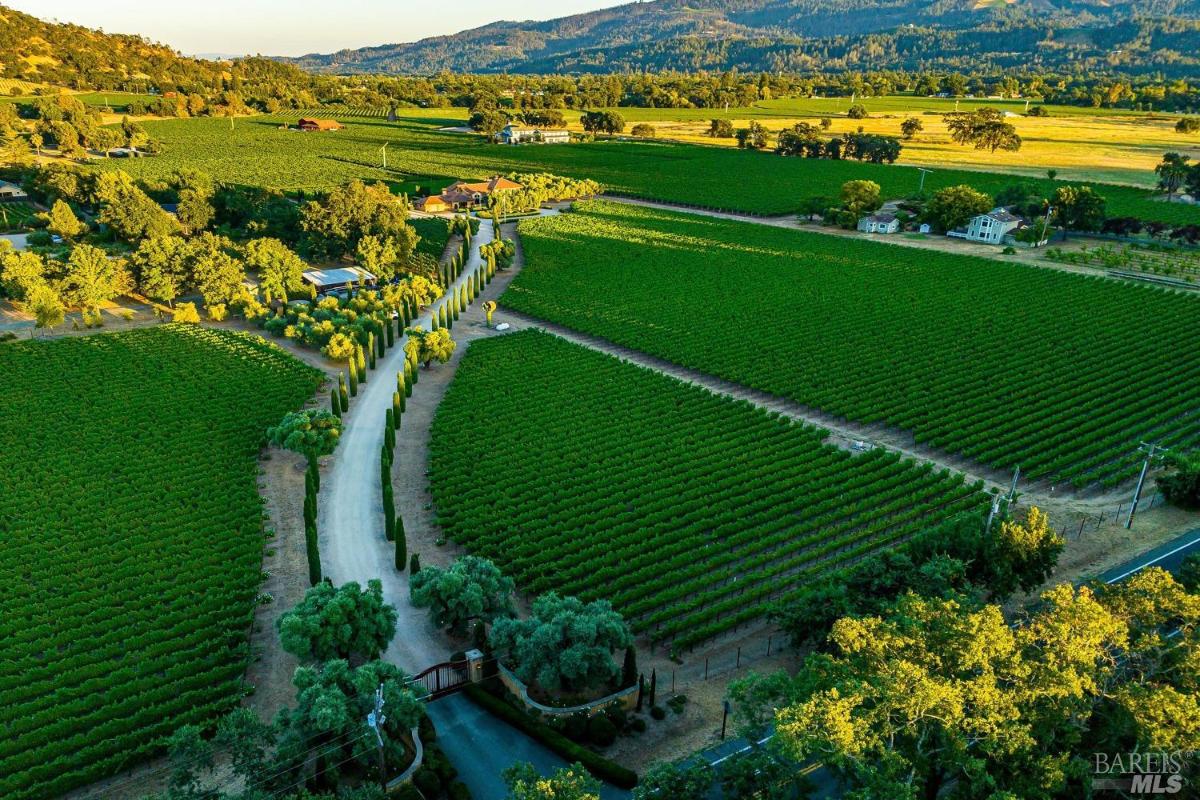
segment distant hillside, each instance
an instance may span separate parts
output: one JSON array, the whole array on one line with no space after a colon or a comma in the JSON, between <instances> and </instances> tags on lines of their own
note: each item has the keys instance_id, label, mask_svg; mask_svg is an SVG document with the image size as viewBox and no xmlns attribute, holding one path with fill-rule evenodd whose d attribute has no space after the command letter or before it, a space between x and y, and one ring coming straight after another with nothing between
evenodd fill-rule
<instances>
[{"instance_id":1,"label":"distant hillside","mask_svg":"<svg viewBox=\"0 0 1200 800\"><path fill-rule=\"evenodd\" d=\"M523 72L605 72L644 69L741 69L745 70L935 68L1100 66L1140 71L1159 69L1182 75L1200 72L1200 0L658 0L637 3L541 22L499 22L449 36L282 60L312 71L337 73Z\"/></svg>"},{"instance_id":2,"label":"distant hillside","mask_svg":"<svg viewBox=\"0 0 1200 800\"><path fill-rule=\"evenodd\" d=\"M81 89L180 89L188 92L213 89L234 81L265 82L271 80L291 80L303 83L308 79L294 68L264 59L247 59L233 63L187 58L170 48L135 35L110 34L71 24L48 22L0 5L0 81L18 80Z\"/></svg>"}]
</instances>

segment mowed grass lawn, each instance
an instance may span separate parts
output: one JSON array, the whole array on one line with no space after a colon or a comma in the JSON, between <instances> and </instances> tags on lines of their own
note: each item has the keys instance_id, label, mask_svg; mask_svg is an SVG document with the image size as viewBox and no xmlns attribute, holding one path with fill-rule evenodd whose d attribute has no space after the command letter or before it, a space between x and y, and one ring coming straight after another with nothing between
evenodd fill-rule
<instances>
[{"instance_id":1,"label":"mowed grass lawn","mask_svg":"<svg viewBox=\"0 0 1200 800\"><path fill-rule=\"evenodd\" d=\"M957 514L978 511L988 502L979 485L966 485L961 475L904 460L883 450L858 455L821 443L825 433L534 330L473 342L437 412L432 431L430 480L440 527L474 553L491 558L531 593L553 590L587 599L609 599L646 637L682 650L766 614L767 605L850 559L888 547Z\"/></svg>"},{"instance_id":2,"label":"mowed grass lawn","mask_svg":"<svg viewBox=\"0 0 1200 800\"><path fill-rule=\"evenodd\" d=\"M236 120L198 119L146 123L148 130L165 145L166 154L152 158L96 163L98 169L124 169L142 177L162 179L181 167L196 167L220 181L310 191L324 191L354 178L402 182L414 176L468 178L515 171L542 171L599 181L613 191L662 201L768 214L794 213L809 196L836 196L845 180L868 179L879 182L886 197L901 198L917 192L921 174L913 167L779 157L769 153L748 153L725 147L659 142L605 140L584 144L515 147L486 144L482 137L438 129L457 121L422 114L391 123L379 118L347 117L344 131L309 134L282 128L283 118L254 117ZM1109 201L1109 214L1175 222L1200 221L1200 208L1152 201L1147 190L1107 184L1100 189ZM991 194L1018 179L1010 175L939 168L926 178L926 191L964 182ZM388 143L388 171L381 168L381 147Z\"/></svg>"},{"instance_id":3,"label":"mowed grass lawn","mask_svg":"<svg viewBox=\"0 0 1200 800\"><path fill-rule=\"evenodd\" d=\"M110 334L0 344L0 371L6 384L0 399L0 580L6 589L0 600L0 796L12 800L59 797L72 788L113 774L161 750L165 738L183 724L206 723L238 702L245 692L243 678L265 544L257 483L257 458L267 427L311 397L322 376L260 338L180 324Z\"/></svg>"},{"instance_id":4,"label":"mowed grass lawn","mask_svg":"<svg viewBox=\"0 0 1200 800\"><path fill-rule=\"evenodd\" d=\"M501 305L862 423L882 423L911 432L916 440L1004 471L1020 466L1024 475L1080 486L1118 484L1136 473L1138 442L1146 440L1184 448L1200 443L1200 350L1183 344L1200 336L1200 296L985 259L596 201L578 204L574 212L519 224L527 264L501 299Z\"/></svg>"}]
</instances>

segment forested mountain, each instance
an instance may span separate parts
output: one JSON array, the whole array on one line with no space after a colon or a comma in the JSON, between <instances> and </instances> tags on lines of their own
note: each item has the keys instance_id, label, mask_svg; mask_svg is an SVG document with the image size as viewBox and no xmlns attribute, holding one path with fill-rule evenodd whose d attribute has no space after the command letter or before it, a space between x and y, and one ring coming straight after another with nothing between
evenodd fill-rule
<instances>
[{"instance_id":1,"label":"forested mountain","mask_svg":"<svg viewBox=\"0 0 1200 800\"><path fill-rule=\"evenodd\" d=\"M634 3L542 22L499 22L448 36L285 60L309 70L340 73L370 72L429 73L444 70L464 72L590 72L717 69L768 70L1051 68L1101 68L1139 72L1160 71L1179 75L1200 73L1200 0L657 0Z\"/></svg>"},{"instance_id":2,"label":"forested mountain","mask_svg":"<svg viewBox=\"0 0 1200 800\"><path fill-rule=\"evenodd\" d=\"M75 25L45 21L0 5L0 79L21 80L77 89L172 90L209 93L226 89L241 91L241 85L264 86L284 84L303 85L309 79L294 67L267 59L255 58L229 62L209 61L184 57L171 48L136 35L111 34Z\"/></svg>"}]
</instances>

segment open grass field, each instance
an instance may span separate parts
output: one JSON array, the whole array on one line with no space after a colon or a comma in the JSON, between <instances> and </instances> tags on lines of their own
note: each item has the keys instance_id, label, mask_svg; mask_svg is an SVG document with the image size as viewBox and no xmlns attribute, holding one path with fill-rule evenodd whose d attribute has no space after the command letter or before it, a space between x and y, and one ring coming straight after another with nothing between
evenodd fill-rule
<instances>
[{"instance_id":1,"label":"open grass field","mask_svg":"<svg viewBox=\"0 0 1200 800\"><path fill-rule=\"evenodd\" d=\"M261 502L256 489L257 458L266 427L305 402L319 384L319 374L254 336L173 325L118 333L0 345L0 373L6 378L0 401L0 576L7 588L0 602L0 796L12 800L53 797L143 760L183 723L207 721L235 704L244 693L243 676L249 657L247 638L256 604L264 546Z\"/></svg>"},{"instance_id":2,"label":"open grass field","mask_svg":"<svg viewBox=\"0 0 1200 800\"><path fill-rule=\"evenodd\" d=\"M432 430L430 479L440 525L450 538L495 562L529 592L554 590L588 599L610 599L640 633L681 650L764 615L768 603L848 559L892 545L957 513L982 509L988 497L957 475L907 461L881 450L856 455L822 443L824 433L540 332L528 331L472 343L438 411Z\"/></svg>"},{"instance_id":3,"label":"open grass field","mask_svg":"<svg viewBox=\"0 0 1200 800\"><path fill-rule=\"evenodd\" d=\"M774 135L800 121L815 123L824 116L831 119L830 135L851 133L862 127L866 132L901 136L900 123L911 115L920 118L925 129L906 144L899 163L927 167L945 167L1040 176L1049 168L1058 169L1061 179L1125 184L1153 188L1156 181L1153 170L1165 152L1182 152L1200 158L1200 137L1176 133L1174 127L1180 115L1030 103L1047 109L1048 117L1027 117L1025 100L1001 99L953 99L899 95L895 96L858 98L852 102L865 106L871 116L860 120L846 118L851 98L800 98L760 101L753 106L724 109L614 108L631 125L644 121L655 125L658 137L721 146L735 147L735 139L711 139L707 134L710 119L730 119L737 128L757 119ZM968 111L986 107L997 108L1014 115L1008 118L1022 136L1025 145L1017 153L981 151L952 142L942 116L955 110ZM453 117L461 125L467 115L463 108L443 109L401 109L399 114L412 117ZM386 108L345 108L349 116L386 118ZM570 130L582 132L577 111L564 111ZM302 113L320 116L336 113L327 111L291 112L296 118Z\"/></svg>"},{"instance_id":4,"label":"open grass field","mask_svg":"<svg viewBox=\"0 0 1200 800\"><path fill-rule=\"evenodd\" d=\"M575 213L521 222L526 265L500 300L505 306L702 371L863 423L881 423L914 433L916 440L1000 470L1020 469L1031 478L1113 486L1135 475L1137 443L1144 440L1175 446L1200 444L1200 351L1183 344L1200 335L1200 297L992 260L594 201L577 205Z\"/></svg>"},{"instance_id":5,"label":"open grass field","mask_svg":"<svg viewBox=\"0 0 1200 800\"><path fill-rule=\"evenodd\" d=\"M456 120L423 114L391 123L379 118L342 117L346 130L328 133L304 133L280 128L281 118L255 117L235 120L199 119L152 122L145 127L166 146L166 154L153 158L96 163L96 169L124 169L142 177L161 178L184 166L196 167L223 181L291 189L326 190L353 178L402 182L419 175L446 179L480 177L499 172L539 171L597 180L616 192L658 200L766 214L793 213L808 196L835 196L845 181L860 178L878 181L886 198L914 195L920 185L920 173L913 167L779 157L772 154L744 152L732 148L663 142L601 141L585 144L515 147L486 144L481 137L437 129ZM1143 188L1109 185L1101 187L1111 216L1133 216L1173 223L1200 222L1200 207L1158 202ZM926 191L965 182L991 194L1018 179L1010 175L938 168L925 179ZM386 142L389 170L381 169L381 149Z\"/></svg>"}]
</instances>

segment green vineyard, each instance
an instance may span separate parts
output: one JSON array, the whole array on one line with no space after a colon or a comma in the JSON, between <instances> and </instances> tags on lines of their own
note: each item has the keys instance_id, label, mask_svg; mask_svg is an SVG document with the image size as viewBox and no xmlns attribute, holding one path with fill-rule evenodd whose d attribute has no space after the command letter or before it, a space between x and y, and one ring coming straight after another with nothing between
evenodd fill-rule
<instances>
[{"instance_id":1,"label":"green vineyard","mask_svg":"<svg viewBox=\"0 0 1200 800\"><path fill-rule=\"evenodd\" d=\"M987 497L959 475L910 462L882 450L856 455L822 443L825 433L539 332L529 331L472 343L438 412L432 429L430 478L440 526L451 539L494 561L530 593L554 590L588 599L607 598L628 617L636 631L681 651L764 615L768 603L836 565L890 545L955 514L981 509Z\"/></svg>"},{"instance_id":2,"label":"green vineyard","mask_svg":"<svg viewBox=\"0 0 1200 800\"><path fill-rule=\"evenodd\" d=\"M319 384L319 374L254 336L173 325L120 333L0 345L0 371L8 383L0 398L0 577L7 589L0 601L0 796L13 800L49 798L137 763L162 747L163 739L185 723L208 721L240 700L249 653L247 639L259 591L264 539L255 470L265 428L305 402Z\"/></svg>"},{"instance_id":3,"label":"green vineyard","mask_svg":"<svg viewBox=\"0 0 1200 800\"><path fill-rule=\"evenodd\" d=\"M500 301L510 308L859 422L884 424L912 432L918 441L1004 471L1019 466L1028 477L1113 486L1136 474L1139 441L1186 447L1200 443L1200 351L1187 344L1200 336L1200 298L1193 295L997 261L593 201L566 215L521 222L526 265Z\"/></svg>"},{"instance_id":4,"label":"green vineyard","mask_svg":"<svg viewBox=\"0 0 1200 800\"><path fill-rule=\"evenodd\" d=\"M836 197L844 181L867 178L880 184L885 198L901 198L917 193L922 174L916 167L783 157L728 148L666 142L607 140L566 145L517 147L486 144L482 137L439 128L464 125L463 109L399 109L397 123L386 121L387 109L354 109L346 115L333 108L311 113L339 119L347 128L338 132L309 134L279 128L310 112L291 111L277 116L239 119L232 128L227 120L203 118L145 123L148 131L163 143L165 154L152 158L97 164L96 169L123 169L145 178L163 179L184 166L203 170L218 180L288 189L326 190L354 178L397 181L413 175L469 178L509 172L542 172L597 181L615 192L656 200L762 214L783 214L798 211L805 199L816 196ZM1200 222L1200 208L1154 201L1145 189L1107 184L1100 186L1110 216L1131 216L1173 224ZM925 191L966 183L990 194L1024 178L1003 174L939 168L926 176ZM382 146L387 143L387 169L383 169Z\"/></svg>"},{"instance_id":5,"label":"green vineyard","mask_svg":"<svg viewBox=\"0 0 1200 800\"><path fill-rule=\"evenodd\" d=\"M32 203L24 202L0 202L0 233L18 232L24 230L36 216L38 212L36 208Z\"/></svg>"}]
</instances>

